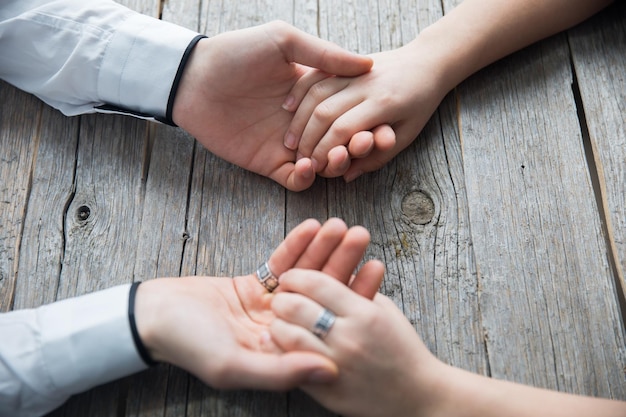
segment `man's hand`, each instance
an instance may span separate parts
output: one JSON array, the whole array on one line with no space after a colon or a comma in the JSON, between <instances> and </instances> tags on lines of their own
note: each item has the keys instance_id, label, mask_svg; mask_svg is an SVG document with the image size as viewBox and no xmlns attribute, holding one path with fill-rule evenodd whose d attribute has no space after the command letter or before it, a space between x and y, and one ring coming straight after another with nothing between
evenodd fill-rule
<instances>
[{"instance_id":1,"label":"man's hand","mask_svg":"<svg viewBox=\"0 0 626 417\"><path fill-rule=\"evenodd\" d=\"M282 142L293 115L281 107L288 93L309 66L333 75L354 76L367 72L372 66L371 58L350 53L333 44L302 32L283 22L278 21L251 28L221 34L198 42L185 68L173 106L173 120L209 150L224 159L251 171L271 178L290 190L299 191L308 188L315 179L315 167L309 158L298 159L295 150L286 148ZM328 164L345 165L346 161L331 159Z\"/></svg>"}]
</instances>

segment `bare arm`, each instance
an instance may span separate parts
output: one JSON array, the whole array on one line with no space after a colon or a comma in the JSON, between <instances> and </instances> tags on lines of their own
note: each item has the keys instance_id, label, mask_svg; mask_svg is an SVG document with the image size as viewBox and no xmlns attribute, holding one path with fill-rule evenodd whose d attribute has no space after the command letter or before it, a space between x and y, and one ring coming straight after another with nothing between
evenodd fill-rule
<instances>
[{"instance_id":1,"label":"bare arm","mask_svg":"<svg viewBox=\"0 0 626 417\"><path fill-rule=\"evenodd\" d=\"M608 5L610 0L513 0L509 1L489 0L466 0L457 7L423 31L411 42L400 48L371 55L375 63L371 71L357 77L337 77L320 79L319 73L313 72L302 77L291 92L288 109L296 112L285 137L285 142L305 157L312 157L322 175L332 176L343 175L346 180L351 180L363 173L380 168L407 146L416 138L447 93L471 74L501 58L532 43L577 24ZM331 149L347 146L353 156L352 147L354 141L368 131L376 132L383 126L391 126L395 135L395 143L390 147L378 147L379 140L375 140L376 146L366 157L352 160L351 165L342 172L326 169L326 157Z\"/></svg>"},{"instance_id":2,"label":"bare arm","mask_svg":"<svg viewBox=\"0 0 626 417\"><path fill-rule=\"evenodd\" d=\"M272 308L277 318L270 326L272 338L285 351L310 351L326 356L339 367L338 380L324 384L308 384L302 388L315 399L331 410L346 416L370 417L383 416L474 417L534 417L539 416L562 417L616 417L626 415L626 402L567 394L523 385L490 378L444 364L432 355L402 313L388 297L378 294L371 300L352 291L328 275L293 269L281 275L282 292L273 299ZM337 315L332 327L324 338L318 338L310 330L324 307ZM369 278L370 285L380 284L382 270L378 269Z\"/></svg>"},{"instance_id":3,"label":"bare arm","mask_svg":"<svg viewBox=\"0 0 626 417\"><path fill-rule=\"evenodd\" d=\"M528 45L569 28L581 22L610 4L612 0L512 0L508 1L492 0L465 0L456 8L421 33L412 43L418 45L427 43L442 72L447 88L451 89L476 71Z\"/></svg>"}]
</instances>

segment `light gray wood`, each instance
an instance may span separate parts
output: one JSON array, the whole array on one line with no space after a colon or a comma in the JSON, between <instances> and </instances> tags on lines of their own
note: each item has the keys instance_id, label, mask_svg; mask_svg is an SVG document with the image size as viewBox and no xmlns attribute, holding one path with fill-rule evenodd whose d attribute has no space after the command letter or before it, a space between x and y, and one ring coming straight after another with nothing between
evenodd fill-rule
<instances>
[{"instance_id":1,"label":"light gray wood","mask_svg":"<svg viewBox=\"0 0 626 417\"><path fill-rule=\"evenodd\" d=\"M41 125L29 198L31 202L25 215L19 259L19 277L16 287L14 309L31 308L56 301L60 274L64 256L65 242L65 220L67 207L74 195L74 176L80 117L70 118L64 116L59 112L47 106L42 106Z\"/></svg>"},{"instance_id":2,"label":"light gray wood","mask_svg":"<svg viewBox=\"0 0 626 417\"><path fill-rule=\"evenodd\" d=\"M57 295L58 300L132 282L144 199L144 159L147 147L148 134L146 122L123 116L90 115L81 117L77 155L75 186L75 194L67 209L64 228L65 236L65 248ZM66 406L79 408L79 415L107 416L117 412L120 399L126 396L127 386L121 381L96 388L74 398L75 404ZM79 213L84 213L87 207L90 215L81 218Z\"/></svg>"},{"instance_id":3,"label":"light gray wood","mask_svg":"<svg viewBox=\"0 0 626 417\"><path fill-rule=\"evenodd\" d=\"M565 391L626 399L624 327L617 300L626 267L624 104L625 43L624 5L617 5L585 25L520 52L475 75L447 97L414 144L384 168L347 185L340 179L318 179L312 189L295 194L266 179L218 159L180 130L124 117L93 115L68 119L30 96L0 82L0 311L37 305L123 283L157 277L195 274L232 276L253 271L293 227L306 218L342 217L348 225L362 224L372 232L372 243L366 257L383 259L388 270L382 291L398 304L429 347L441 360L475 372ZM298 0L222 1L202 0L126 0L129 7L210 35L280 19L356 52L369 53L400 47L459 2L380 0ZM52 416L332 416L300 391L281 393L213 390L185 372L169 366L160 366L74 397ZM588 123L591 158L586 152L577 109ZM574 64L583 108L578 110L572 86ZM601 204L596 204L593 177L598 176ZM599 207L607 220L605 237Z\"/></svg>"},{"instance_id":4,"label":"light gray wood","mask_svg":"<svg viewBox=\"0 0 626 417\"><path fill-rule=\"evenodd\" d=\"M626 70L626 57L623 53L626 47L626 28L625 23L626 9L622 3L615 3L610 9L570 32L569 37L577 79L579 84L583 107L593 153L593 161L596 165L601 193L601 201L608 232L608 237L612 256L615 261L615 268L622 294L626 291L626 105L626 81L624 77Z\"/></svg>"},{"instance_id":5,"label":"light gray wood","mask_svg":"<svg viewBox=\"0 0 626 417\"><path fill-rule=\"evenodd\" d=\"M0 96L4 102L0 109L0 148L2 152L0 160L0 313L12 309L18 269L19 255L24 217L27 209L32 168L38 143L39 126L41 119L41 103L33 97L18 90L4 82L0 82Z\"/></svg>"},{"instance_id":6,"label":"light gray wood","mask_svg":"<svg viewBox=\"0 0 626 417\"><path fill-rule=\"evenodd\" d=\"M533 385L583 394L626 398L626 384L623 378L624 360L624 333L616 303L613 281L585 156L572 88L569 51L565 36L560 35L525 50L482 71L459 88L461 140L470 212L471 230L481 291L480 308L492 375Z\"/></svg>"},{"instance_id":7,"label":"light gray wood","mask_svg":"<svg viewBox=\"0 0 626 417\"><path fill-rule=\"evenodd\" d=\"M194 140L182 130L164 125L154 125L150 127L155 131L155 140L151 149L144 201L134 274L135 281L142 281L159 277L175 277L180 275L184 248L186 244L191 238L186 228L186 220L189 185L192 169ZM186 374L164 364L135 377L129 387L127 402L127 415L153 415L155 410L170 409L174 415L180 415L180 398L186 398ZM170 386L170 376L173 380Z\"/></svg>"}]
</instances>

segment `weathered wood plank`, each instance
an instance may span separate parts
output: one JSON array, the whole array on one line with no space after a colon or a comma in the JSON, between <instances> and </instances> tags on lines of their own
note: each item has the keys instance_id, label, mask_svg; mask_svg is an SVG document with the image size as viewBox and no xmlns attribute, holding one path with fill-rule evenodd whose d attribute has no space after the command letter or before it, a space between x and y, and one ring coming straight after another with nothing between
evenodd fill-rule
<instances>
[{"instance_id":1,"label":"weathered wood plank","mask_svg":"<svg viewBox=\"0 0 626 417\"><path fill-rule=\"evenodd\" d=\"M68 206L65 221L65 249L57 296L59 300L111 287L115 285L132 282L143 208L144 184L143 178L145 153L147 148L148 131L146 122L123 116L90 115L81 117L81 123L78 146L74 197ZM65 406L77 408L79 415L106 416L115 414L126 396L127 388L124 380L96 388L75 398L76 404Z\"/></svg>"},{"instance_id":2,"label":"weathered wood plank","mask_svg":"<svg viewBox=\"0 0 626 417\"><path fill-rule=\"evenodd\" d=\"M305 218L343 217L349 225L362 224L371 230L373 243L367 255L385 261L388 271L383 291L399 304L432 351L444 361L472 371L565 391L626 399L624 377L624 333L615 294L614 280L590 179L571 84L570 58L565 36L558 36L506 59L471 78L446 99L417 141L385 168L347 185L338 180L318 180L312 190L287 194L279 185L217 159L179 130L120 117L92 116L68 119L6 84L0 84L0 134L3 153L0 165L0 311L32 306L138 279L181 274L234 275L252 271L282 239L285 233ZM440 2L348 1L275 0L226 2L164 1L162 18L211 34L281 19L357 52L368 53L402 46L442 14ZM600 180L605 213L619 281L626 270L624 103L624 6L619 5L568 35ZM287 394L213 390L178 369L163 366L77 396L52 415L332 416L298 391ZM126 5L157 17L161 6L157 0L128 0ZM457 126L457 97L461 126Z\"/></svg>"},{"instance_id":3,"label":"weathered wood plank","mask_svg":"<svg viewBox=\"0 0 626 417\"><path fill-rule=\"evenodd\" d=\"M15 288L18 277L18 266L24 216L27 209L32 169L38 144L42 104L35 98L18 90L5 82L0 82L0 95L2 102L0 109L0 148L2 152L0 160L0 313L12 309Z\"/></svg>"},{"instance_id":4,"label":"weathered wood plank","mask_svg":"<svg viewBox=\"0 0 626 417\"><path fill-rule=\"evenodd\" d=\"M31 308L56 301L60 273L63 260L65 243L64 228L67 205L72 200L74 193L74 175L79 124L79 118L68 118L50 107L43 105L42 120L29 200L31 202L25 215L19 263L19 278L17 282L14 309Z\"/></svg>"},{"instance_id":5,"label":"weathered wood plank","mask_svg":"<svg viewBox=\"0 0 626 417\"><path fill-rule=\"evenodd\" d=\"M189 238L186 228L188 189L192 168L194 141L182 130L163 125L154 125L155 140L150 152L150 160L138 244L134 276L135 280L142 281L158 277L179 276L185 244ZM175 414L181 415L178 409L179 401L168 404L168 396L178 392L182 398L186 398L186 388L180 387L186 385L187 375L166 365L162 365L134 377L129 385L129 392L127 400L127 415L153 415L154 411L174 407ZM168 388L169 377L173 377L172 388Z\"/></svg>"},{"instance_id":6,"label":"weathered wood plank","mask_svg":"<svg viewBox=\"0 0 626 417\"><path fill-rule=\"evenodd\" d=\"M582 101L595 163L597 167L605 219L607 224L608 236L622 293L626 292L626 102L626 57L623 53L626 47L626 27L625 23L626 9L622 2L617 2L614 6L572 31L569 37L577 79L580 86Z\"/></svg>"},{"instance_id":7,"label":"weathered wood plank","mask_svg":"<svg viewBox=\"0 0 626 417\"><path fill-rule=\"evenodd\" d=\"M606 258L606 248L590 181L573 94L569 52L565 36L557 36L525 50L482 71L459 88L461 135L473 241L481 287L480 306L487 342L490 368L493 376L563 391L620 398L626 398L626 384L623 377L624 361L624 335L616 302L611 271Z\"/></svg>"}]
</instances>

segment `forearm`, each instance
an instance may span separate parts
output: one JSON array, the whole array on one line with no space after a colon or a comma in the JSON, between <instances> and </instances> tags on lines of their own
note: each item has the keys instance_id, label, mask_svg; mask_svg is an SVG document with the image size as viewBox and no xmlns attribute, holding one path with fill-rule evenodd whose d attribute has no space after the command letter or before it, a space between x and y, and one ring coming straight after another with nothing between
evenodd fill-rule
<instances>
[{"instance_id":1,"label":"forearm","mask_svg":"<svg viewBox=\"0 0 626 417\"><path fill-rule=\"evenodd\" d=\"M437 416L474 417L533 417L537 416L564 417L616 417L626 415L626 402L568 394L495 379L475 374L456 368L449 368L449 373L443 383L447 386Z\"/></svg>"},{"instance_id":2,"label":"forearm","mask_svg":"<svg viewBox=\"0 0 626 417\"><path fill-rule=\"evenodd\" d=\"M60 405L70 396L95 386L142 370L147 367L138 354L129 323L129 286L120 286L47 305L35 309L14 311L0 315L0 415L23 416L40 415Z\"/></svg>"},{"instance_id":3,"label":"forearm","mask_svg":"<svg viewBox=\"0 0 626 417\"><path fill-rule=\"evenodd\" d=\"M0 9L0 78L38 97L67 115L73 115L98 111L128 111L137 116L165 118L172 86L185 50L197 33L175 25L137 13L110 0L5 0Z\"/></svg>"},{"instance_id":4,"label":"forearm","mask_svg":"<svg viewBox=\"0 0 626 417\"><path fill-rule=\"evenodd\" d=\"M429 59L434 60L440 70L440 76L448 90L453 88L470 75L493 62L537 41L574 26L610 4L611 0L466 0L457 7L422 32L411 44L418 49L426 45L432 55Z\"/></svg>"}]
</instances>

